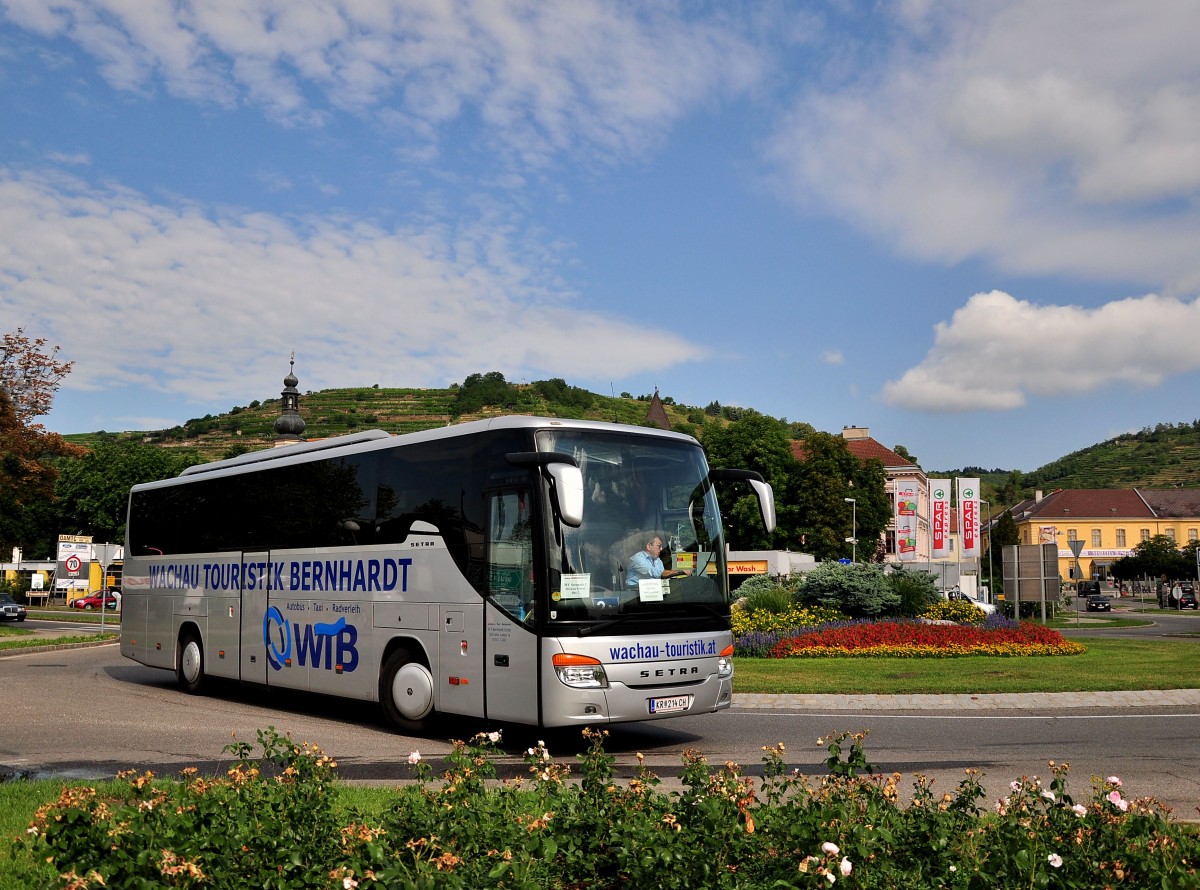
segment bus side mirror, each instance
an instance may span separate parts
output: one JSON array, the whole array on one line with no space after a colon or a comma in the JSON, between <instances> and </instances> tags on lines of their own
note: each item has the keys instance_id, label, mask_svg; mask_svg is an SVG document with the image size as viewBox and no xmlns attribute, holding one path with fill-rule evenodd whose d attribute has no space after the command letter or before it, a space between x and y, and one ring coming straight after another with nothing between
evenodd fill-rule
<instances>
[{"instance_id":1,"label":"bus side mirror","mask_svg":"<svg viewBox=\"0 0 1200 890\"><path fill-rule=\"evenodd\" d=\"M764 481L752 479L748 480L758 499L765 529L769 533L774 532L776 525L776 516L773 490L770 484Z\"/></svg>"},{"instance_id":2,"label":"bus side mirror","mask_svg":"<svg viewBox=\"0 0 1200 890\"><path fill-rule=\"evenodd\" d=\"M551 463L545 467L554 484L553 491L556 499L559 516L564 524L576 528L580 526L583 520L584 494L582 471L579 467L564 463Z\"/></svg>"},{"instance_id":3,"label":"bus side mirror","mask_svg":"<svg viewBox=\"0 0 1200 890\"><path fill-rule=\"evenodd\" d=\"M709 477L712 482L726 481L745 482L749 483L755 493L759 504L764 526L768 533L773 532L776 526L776 515L773 489L758 472L747 470L715 468L710 470Z\"/></svg>"},{"instance_id":4,"label":"bus side mirror","mask_svg":"<svg viewBox=\"0 0 1200 890\"><path fill-rule=\"evenodd\" d=\"M564 524L577 529L583 522L584 497L582 471L574 457L568 454L555 452L514 452L506 455L507 462L519 466L540 466L553 483L551 491L559 517Z\"/></svg>"}]
</instances>

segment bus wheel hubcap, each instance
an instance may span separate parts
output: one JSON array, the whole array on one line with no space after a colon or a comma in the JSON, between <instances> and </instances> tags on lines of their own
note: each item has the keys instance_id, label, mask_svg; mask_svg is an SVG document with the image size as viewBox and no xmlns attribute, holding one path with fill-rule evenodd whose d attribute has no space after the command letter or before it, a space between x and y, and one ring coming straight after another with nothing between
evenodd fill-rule
<instances>
[{"instance_id":1,"label":"bus wheel hubcap","mask_svg":"<svg viewBox=\"0 0 1200 890\"><path fill-rule=\"evenodd\" d=\"M193 642L189 642L185 648L183 653L182 664L184 676L190 682L194 682L199 675L201 662L199 647Z\"/></svg>"},{"instance_id":2,"label":"bus wheel hubcap","mask_svg":"<svg viewBox=\"0 0 1200 890\"><path fill-rule=\"evenodd\" d=\"M392 700L397 711L405 718L411 720L418 720L429 714L433 705L433 682L429 671L422 665L414 663L407 663L396 674L391 685Z\"/></svg>"}]
</instances>

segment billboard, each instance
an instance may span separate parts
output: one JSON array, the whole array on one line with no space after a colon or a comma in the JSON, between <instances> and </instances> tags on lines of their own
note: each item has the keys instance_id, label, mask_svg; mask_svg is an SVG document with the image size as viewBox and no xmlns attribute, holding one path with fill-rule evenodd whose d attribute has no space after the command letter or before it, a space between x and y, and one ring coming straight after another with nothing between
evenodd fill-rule
<instances>
[{"instance_id":1,"label":"billboard","mask_svg":"<svg viewBox=\"0 0 1200 890\"><path fill-rule=\"evenodd\" d=\"M894 513L896 549L897 556L902 561L916 560L917 555L917 514L919 503L919 488L915 481L908 480L896 482Z\"/></svg>"}]
</instances>

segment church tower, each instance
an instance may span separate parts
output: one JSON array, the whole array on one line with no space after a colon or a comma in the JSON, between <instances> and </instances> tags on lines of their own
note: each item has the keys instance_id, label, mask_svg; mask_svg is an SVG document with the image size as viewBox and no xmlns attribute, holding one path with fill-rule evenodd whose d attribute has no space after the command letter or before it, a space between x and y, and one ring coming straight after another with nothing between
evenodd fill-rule
<instances>
[{"instance_id":1,"label":"church tower","mask_svg":"<svg viewBox=\"0 0 1200 890\"><path fill-rule=\"evenodd\" d=\"M282 411L273 426L277 434L275 447L283 446L297 443L301 441L306 424L299 414L299 392L297 388L298 379L294 374L294 351L290 359L290 371L284 379L284 388L281 392Z\"/></svg>"}]
</instances>

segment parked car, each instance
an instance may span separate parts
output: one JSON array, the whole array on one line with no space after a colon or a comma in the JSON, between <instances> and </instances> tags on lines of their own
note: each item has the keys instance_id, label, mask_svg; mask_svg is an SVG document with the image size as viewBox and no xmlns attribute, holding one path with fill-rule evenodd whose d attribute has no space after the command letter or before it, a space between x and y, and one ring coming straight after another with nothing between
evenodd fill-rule
<instances>
[{"instance_id":1,"label":"parked car","mask_svg":"<svg viewBox=\"0 0 1200 890\"><path fill-rule=\"evenodd\" d=\"M73 600L72 607L87 610L92 610L100 608L101 600L101 594L98 592ZM118 603L118 598L111 590L105 592L103 596L104 602L104 608L111 610L116 610Z\"/></svg>"},{"instance_id":2,"label":"parked car","mask_svg":"<svg viewBox=\"0 0 1200 890\"><path fill-rule=\"evenodd\" d=\"M1183 589L1178 605L1178 609L1189 609L1198 610L1198 602L1196 593L1190 589L1190 585Z\"/></svg>"},{"instance_id":3,"label":"parked car","mask_svg":"<svg viewBox=\"0 0 1200 890\"><path fill-rule=\"evenodd\" d=\"M1077 595L1083 597L1083 596L1100 595L1101 591L1100 582L1096 580L1082 580L1077 583Z\"/></svg>"},{"instance_id":4,"label":"parked car","mask_svg":"<svg viewBox=\"0 0 1200 890\"><path fill-rule=\"evenodd\" d=\"M1086 604L1086 611L1111 611L1111 602L1110 598L1102 594L1092 594L1087 597Z\"/></svg>"},{"instance_id":5,"label":"parked car","mask_svg":"<svg viewBox=\"0 0 1200 890\"><path fill-rule=\"evenodd\" d=\"M0 620L9 620L24 621L27 616L27 611L25 606L14 601L10 595L6 593L0 593Z\"/></svg>"}]
</instances>

